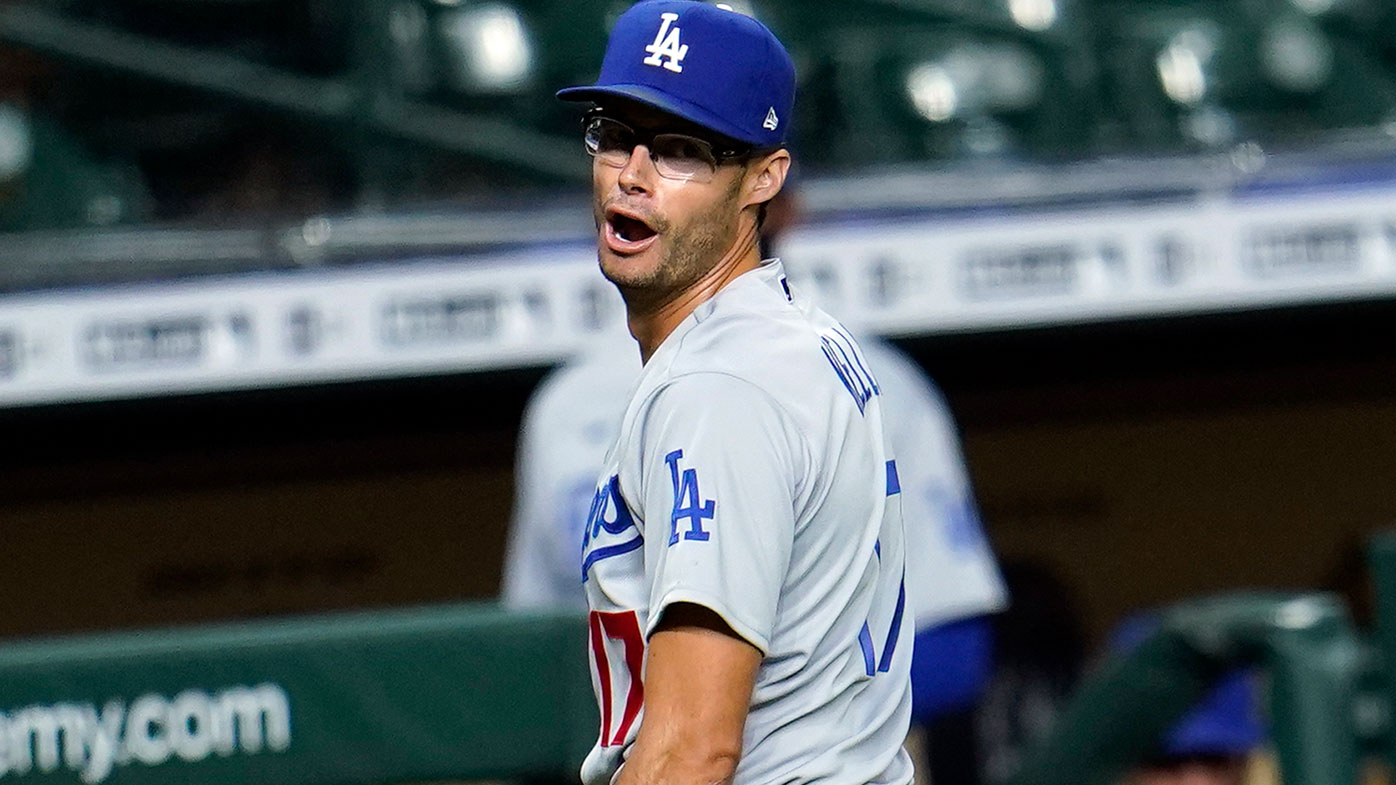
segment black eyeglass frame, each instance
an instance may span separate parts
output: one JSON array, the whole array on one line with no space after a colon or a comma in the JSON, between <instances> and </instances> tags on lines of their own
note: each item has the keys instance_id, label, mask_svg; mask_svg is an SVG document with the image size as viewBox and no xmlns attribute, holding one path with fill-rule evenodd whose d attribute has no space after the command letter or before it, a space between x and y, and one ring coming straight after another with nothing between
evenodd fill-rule
<instances>
[{"instance_id":1,"label":"black eyeglass frame","mask_svg":"<svg viewBox=\"0 0 1396 785\"><path fill-rule=\"evenodd\" d=\"M734 147L720 147L719 143L710 138L687 132L675 130L641 131L609 115L602 109L596 108L587 112L580 121L584 136L596 120L605 120L620 126L630 132L637 146L643 144L649 148L656 136L669 135L687 137L703 143L709 147L717 164L756 157L761 154L773 151L779 147L763 150L753 145L738 144ZM593 156L597 153L586 146L588 153Z\"/></svg>"}]
</instances>

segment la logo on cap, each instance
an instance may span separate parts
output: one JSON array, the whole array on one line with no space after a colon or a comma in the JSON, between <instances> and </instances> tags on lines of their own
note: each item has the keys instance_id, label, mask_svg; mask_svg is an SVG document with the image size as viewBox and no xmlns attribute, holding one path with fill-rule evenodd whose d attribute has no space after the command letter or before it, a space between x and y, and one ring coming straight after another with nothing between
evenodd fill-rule
<instances>
[{"instance_id":1,"label":"la logo on cap","mask_svg":"<svg viewBox=\"0 0 1396 785\"><path fill-rule=\"evenodd\" d=\"M645 47L645 51L650 54L642 62L652 66L661 66L675 73L682 73L682 62L690 48L686 45L682 45L680 39L681 28L672 24L679 18L677 13L668 12L661 14L662 24L652 44Z\"/></svg>"},{"instance_id":2,"label":"la logo on cap","mask_svg":"<svg viewBox=\"0 0 1396 785\"><path fill-rule=\"evenodd\" d=\"M768 112L763 123L763 128L773 131L777 129L779 124L779 120L773 106L771 107Z\"/></svg>"}]
</instances>

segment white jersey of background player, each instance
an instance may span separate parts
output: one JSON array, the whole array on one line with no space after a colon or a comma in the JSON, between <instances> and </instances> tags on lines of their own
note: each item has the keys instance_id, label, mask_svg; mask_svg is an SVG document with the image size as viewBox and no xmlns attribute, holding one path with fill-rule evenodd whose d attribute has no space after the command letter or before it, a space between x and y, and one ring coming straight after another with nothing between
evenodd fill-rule
<instances>
[{"instance_id":1,"label":"white jersey of background player","mask_svg":"<svg viewBox=\"0 0 1396 785\"><path fill-rule=\"evenodd\" d=\"M910 619L905 610L903 528L895 461L884 436L879 388L854 340L830 316L793 302L779 261L771 261L731 282L670 334L643 369L595 492L583 537L579 572L591 609L591 646L603 730L581 773L587 785L605 785L617 772L641 722L643 646L663 610L674 603L695 603L711 610L763 655L744 729L736 782L910 783L913 767L901 745L910 719Z\"/></svg>"},{"instance_id":2,"label":"white jersey of background player","mask_svg":"<svg viewBox=\"0 0 1396 785\"><path fill-rule=\"evenodd\" d=\"M517 458L515 507L504 568L502 599L511 608L565 608L585 611L587 606L577 567L583 532L600 467L620 425L621 416L642 368L631 338L624 333L606 337L550 374L533 394L524 417ZM917 630L1004 609L1007 596L994 558L981 529L954 422L941 394L910 359L883 340L861 335L859 342L882 391L882 408L899 471L907 539L907 591Z\"/></svg>"}]
</instances>

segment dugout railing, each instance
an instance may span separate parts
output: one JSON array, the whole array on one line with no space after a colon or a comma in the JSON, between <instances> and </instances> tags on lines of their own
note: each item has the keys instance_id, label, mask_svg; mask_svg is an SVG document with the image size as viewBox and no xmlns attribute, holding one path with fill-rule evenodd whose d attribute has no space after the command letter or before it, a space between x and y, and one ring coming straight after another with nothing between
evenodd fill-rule
<instances>
[{"instance_id":1,"label":"dugout railing","mask_svg":"<svg viewBox=\"0 0 1396 785\"><path fill-rule=\"evenodd\" d=\"M1364 739L1382 731L1376 722L1362 720L1360 687L1371 661L1342 601L1328 594L1280 595L1239 594L1202 599L1173 606L1163 613L1160 625L1136 650L1104 661L1078 690L1046 739L1028 757L1009 785L1103 785L1120 781L1126 772L1153 752L1169 727L1197 703L1223 674L1239 666L1255 666L1268 686L1265 712L1284 785L1353 785L1358 782Z\"/></svg>"}]
</instances>

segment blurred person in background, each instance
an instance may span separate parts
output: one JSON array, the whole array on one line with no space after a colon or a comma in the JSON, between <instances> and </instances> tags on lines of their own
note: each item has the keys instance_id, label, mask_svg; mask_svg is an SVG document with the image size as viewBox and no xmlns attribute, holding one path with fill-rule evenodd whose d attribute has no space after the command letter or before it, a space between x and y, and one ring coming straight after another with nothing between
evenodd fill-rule
<instances>
[{"instance_id":1,"label":"blurred person in background","mask_svg":"<svg viewBox=\"0 0 1396 785\"><path fill-rule=\"evenodd\" d=\"M1228 673L1161 739L1155 754L1126 776L1121 785L1244 785L1248 783L1273 783L1275 779L1261 753L1267 735L1260 713L1256 674L1252 669L1242 668ZM1147 614L1128 617L1111 635L1111 648L1118 652L1128 651L1139 645L1157 625L1157 617Z\"/></svg>"},{"instance_id":2,"label":"blurred person in background","mask_svg":"<svg viewBox=\"0 0 1396 785\"><path fill-rule=\"evenodd\" d=\"M912 666L913 724L924 728L933 723L962 721L987 684L993 665L993 630L988 616L1007 607L1007 595L992 552L983 533L953 419L939 390L912 360L885 340L859 337L867 359L879 381L901 481L908 548L906 586L913 607L916 633ZM525 412L518 450L515 505L504 567L502 601L511 609L586 609L580 574L581 543L596 480L642 367L631 337L620 332L602 339L551 373L539 386ZM918 771L929 770L931 780L961 782L958 772L975 768L973 744L952 743L929 741L935 754L918 760ZM770 204L761 239L762 258L773 258L778 237L799 219L798 197L789 183Z\"/></svg>"}]
</instances>

